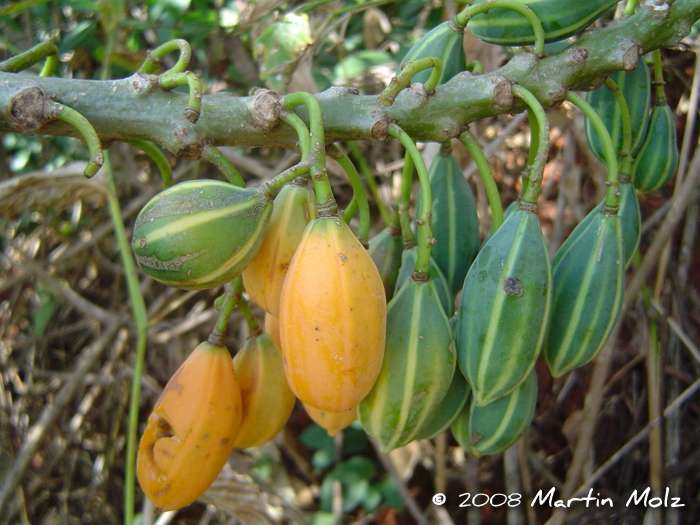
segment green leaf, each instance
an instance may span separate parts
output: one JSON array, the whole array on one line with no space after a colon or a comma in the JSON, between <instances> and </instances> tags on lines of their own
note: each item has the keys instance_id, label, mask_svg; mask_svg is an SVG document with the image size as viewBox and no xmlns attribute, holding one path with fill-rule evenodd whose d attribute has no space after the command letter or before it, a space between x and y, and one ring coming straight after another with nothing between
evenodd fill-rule
<instances>
[{"instance_id":1,"label":"green leaf","mask_svg":"<svg viewBox=\"0 0 700 525\"><path fill-rule=\"evenodd\" d=\"M332 512L324 512L320 511L315 513L311 521L310 525L335 525L335 517Z\"/></svg>"},{"instance_id":2,"label":"green leaf","mask_svg":"<svg viewBox=\"0 0 700 525\"><path fill-rule=\"evenodd\" d=\"M375 485L382 495L388 504L399 511L403 509L403 499L393 479L387 476L381 481Z\"/></svg>"}]
</instances>

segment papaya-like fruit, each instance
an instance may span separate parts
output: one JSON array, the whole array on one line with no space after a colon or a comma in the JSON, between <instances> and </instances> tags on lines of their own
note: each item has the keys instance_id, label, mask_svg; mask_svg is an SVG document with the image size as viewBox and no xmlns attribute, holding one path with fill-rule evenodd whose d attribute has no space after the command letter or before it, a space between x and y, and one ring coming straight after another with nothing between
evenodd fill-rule
<instances>
[{"instance_id":1,"label":"papaya-like fruit","mask_svg":"<svg viewBox=\"0 0 700 525\"><path fill-rule=\"evenodd\" d=\"M283 283L289 264L302 236L307 223L317 216L312 191L308 188L293 182L283 187L274 200L274 208L261 245L257 253L242 273L243 280L246 291L252 300L264 310L274 316L279 318L279 300Z\"/></svg>"},{"instance_id":2,"label":"papaya-like fruit","mask_svg":"<svg viewBox=\"0 0 700 525\"><path fill-rule=\"evenodd\" d=\"M273 207L272 202L261 190L253 188L240 188L229 183L213 180L194 180L180 183L163 190L147 203L137 217L133 231L132 245L138 264L145 273L164 284L177 288L195 290L218 287L238 276L254 257L262 241Z\"/></svg>"},{"instance_id":3,"label":"papaya-like fruit","mask_svg":"<svg viewBox=\"0 0 700 525\"><path fill-rule=\"evenodd\" d=\"M244 448L255 447L267 442L280 432L291 415L295 402L295 397L286 380L282 355L270 335L265 332L248 339L245 345L234 357L233 362L240 386L242 403L242 419L240 428L233 447Z\"/></svg>"},{"instance_id":4,"label":"papaya-like fruit","mask_svg":"<svg viewBox=\"0 0 700 525\"><path fill-rule=\"evenodd\" d=\"M413 45L402 59L401 64L429 57L437 57L441 59L443 64L443 69L438 83L443 84L461 72L465 71L466 65L466 57L463 46L463 35L464 29L456 26L449 21L445 21L429 31ZM412 82L426 83L433 69L428 69L419 72L414 75Z\"/></svg>"},{"instance_id":5,"label":"papaya-like fruit","mask_svg":"<svg viewBox=\"0 0 700 525\"><path fill-rule=\"evenodd\" d=\"M470 186L466 180L457 160L452 154L444 155L440 153L434 157L429 170L429 176L432 199L432 215L431 219L432 233L436 241L432 248L431 255L445 277L452 293L456 294L461 288L468 270L478 251L480 242L479 223L475 199ZM420 216L421 202L419 193L416 209L416 217Z\"/></svg>"},{"instance_id":6,"label":"papaya-like fruit","mask_svg":"<svg viewBox=\"0 0 700 525\"><path fill-rule=\"evenodd\" d=\"M635 157L646 137L650 120L649 113L651 101L652 87L650 74L647 65L641 60L634 70L613 73L610 77L617 84L627 103L630 114L632 137L632 156ZM615 151L619 156L622 146L622 120L620 108L611 90L604 85L594 90L586 93L585 99L599 115L610 134ZM604 149L599 135L589 118L584 118L584 123L587 141L592 152L601 162L606 163Z\"/></svg>"},{"instance_id":7,"label":"papaya-like fruit","mask_svg":"<svg viewBox=\"0 0 700 525\"><path fill-rule=\"evenodd\" d=\"M403 248L403 241L400 229L394 229L390 226L383 230L369 241L368 252L377 266L385 288L385 293L388 301L392 298L394 293L401 265Z\"/></svg>"},{"instance_id":8,"label":"papaya-like fruit","mask_svg":"<svg viewBox=\"0 0 700 525\"><path fill-rule=\"evenodd\" d=\"M357 418L357 408L353 406L350 410L340 413L335 413L320 409L304 404L304 407L312 420L327 431L329 436L333 437L341 431L351 425Z\"/></svg>"},{"instance_id":9,"label":"papaya-like fruit","mask_svg":"<svg viewBox=\"0 0 700 525\"><path fill-rule=\"evenodd\" d=\"M562 256L556 256L553 268L553 281L552 318L543 350L543 354L553 376L558 378L569 371L590 361L601 349L617 320L622 303L624 287L624 249L622 243L622 226L620 217L600 212L586 223L577 227L570 238L560 248Z\"/></svg>"},{"instance_id":10,"label":"papaya-like fruit","mask_svg":"<svg viewBox=\"0 0 700 525\"><path fill-rule=\"evenodd\" d=\"M529 210L519 208L513 211L478 254L467 275L461 297L457 346L459 366L470 384L475 405L483 406L509 393L524 380L538 357L546 334L552 299L552 280L550 263L537 215Z\"/></svg>"},{"instance_id":11,"label":"papaya-like fruit","mask_svg":"<svg viewBox=\"0 0 700 525\"><path fill-rule=\"evenodd\" d=\"M447 392L455 370L456 359L453 339L450 327L433 280L420 282L410 279L396 294L389 304L387 311L387 337L382 368L374 387L358 406L358 418L365 431L377 441L383 453L405 445L412 441L429 420Z\"/></svg>"},{"instance_id":12,"label":"papaya-like fruit","mask_svg":"<svg viewBox=\"0 0 700 525\"><path fill-rule=\"evenodd\" d=\"M282 291L280 309L280 334L286 374L290 387L300 400L316 408L334 412L344 412L357 405L370 391L379 374L384 352L386 329L386 303L384 287L375 263L347 225L336 217L322 217L310 221L290 264Z\"/></svg>"},{"instance_id":13,"label":"papaya-like fruit","mask_svg":"<svg viewBox=\"0 0 700 525\"><path fill-rule=\"evenodd\" d=\"M198 346L170 379L156 403L140 442L137 459L137 474L139 482L147 497L158 507L164 510L178 509L190 504L200 497L214 480L226 462L231 452L241 424L242 405L240 389L229 351L223 346L216 346L204 341Z\"/></svg>"},{"instance_id":14,"label":"papaya-like fruit","mask_svg":"<svg viewBox=\"0 0 700 525\"><path fill-rule=\"evenodd\" d=\"M536 373L533 368L522 383L510 393L482 407L477 406L473 399L458 416L451 426L451 430L456 440L467 452L476 456L480 456L499 453L513 445L522 434L531 425L535 412L538 387Z\"/></svg>"},{"instance_id":15,"label":"papaya-like fruit","mask_svg":"<svg viewBox=\"0 0 700 525\"><path fill-rule=\"evenodd\" d=\"M449 317L454 313L454 305L455 301L446 278L435 261L431 256L429 264L430 274L430 279L434 282L441 304L446 315ZM396 284L396 292L409 281L413 273L417 257L418 245L402 252L402 260L399 274Z\"/></svg>"},{"instance_id":16,"label":"papaya-like fruit","mask_svg":"<svg viewBox=\"0 0 700 525\"><path fill-rule=\"evenodd\" d=\"M279 319L266 312L264 320L264 330L273 340L275 344L280 351L281 352L280 330Z\"/></svg>"},{"instance_id":17,"label":"papaya-like fruit","mask_svg":"<svg viewBox=\"0 0 700 525\"><path fill-rule=\"evenodd\" d=\"M642 145L634 161L632 172L632 182L638 193L647 193L660 188L668 184L675 174L678 167L678 160L679 156L677 143L674 113L667 104L660 106L654 106L651 111L648 133L646 139Z\"/></svg>"}]
</instances>

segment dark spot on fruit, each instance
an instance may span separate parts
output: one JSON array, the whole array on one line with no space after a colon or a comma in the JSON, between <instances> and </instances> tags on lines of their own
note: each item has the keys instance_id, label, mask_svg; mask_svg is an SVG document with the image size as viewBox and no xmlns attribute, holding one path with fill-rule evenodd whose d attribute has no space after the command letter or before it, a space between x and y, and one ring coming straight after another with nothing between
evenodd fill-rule
<instances>
[{"instance_id":1,"label":"dark spot on fruit","mask_svg":"<svg viewBox=\"0 0 700 525\"><path fill-rule=\"evenodd\" d=\"M221 445L226 445L229 441L229 439L225 438L221 440Z\"/></svg>"}]
</instances>

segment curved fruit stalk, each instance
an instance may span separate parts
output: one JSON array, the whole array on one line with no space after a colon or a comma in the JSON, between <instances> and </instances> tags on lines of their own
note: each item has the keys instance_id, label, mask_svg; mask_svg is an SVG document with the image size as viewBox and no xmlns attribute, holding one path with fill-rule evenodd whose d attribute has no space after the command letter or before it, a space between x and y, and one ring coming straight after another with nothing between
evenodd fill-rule
<instances>
[{"instance_id":1,"label":"curved fruit stalk","mask_svg":"<svg viewBox=\"0 0 700 525\"><path fill-rule=\"evenodd\" d=\"M411 47L401 61L401 64L429 57L437 57L441 59L443 64L443 69L438 83L443 84L461 72L465 71L466 63L466 57L463 46L463 28L459 28L449 21L445 21L428 32L415 44ZM428 69L415 74L411 82L426 83L432 70Z\"/></svg>"},{"instance_id":2,"label":"curved fruit stalk","mask_svg":"<svg viewBox=\"0 0 700 525\"><path fill-rule=\"evenodd\" d=\"M358 418L365 431L378 441L383 454L412 441L428 421L445 396L455 371L456 356L449 322L440 303L435 285L432 280L418 282L410 279L398 292L389 304L387 314L387 340L381 372L370 393L358 405Z\"/></svg>"},{"instance_id":3,"label":"curved fruit stalk","mask_svg":"<svg viewBox=\"0 0 700 525\"><path fill-rule=\"evenodd\" d=\"M331 412L316 408L306 404L303 404L311 419L327 431L329 436L333 437L341 431L351 425L357 418L357 407L353 407L347 411L339 413Z\"/></svg>"},{"instance_id":4,"label":"curved fruit stalk","mask_svg":"<svg viewBox=\"0 0 700 525\"><path fill-rule=\"evenodd\" d=\"M281 352L280 331L280 326L278 318L266 312L264 320L264 331L271 337L274 342L276 346Z\"/></svg>"},{"instance_id":5,"label":"curved fruit stalk","mask_svg":"<svg viewBox=\"0 0 700 525\"><path fill-rule=\"evenodd\" d=\"M546 333L552 298L552 279L549 259L537 215L521 208L512 212L479 253L466 277L461 299L457 345L459 364L471 387L474 401L478 406L483 406L509 393L523 381L533 366L540 352Z\"/></svg>"},{"instance_id":6,"label":"curved fruit stalk","mask_svg":"<svg viewBox=\"0 0 700 525\"><path fill-rule=\"evenodd\" d=\"M479 225L475 198L454 155L444 155L440 153L435 156L429 170L429 175L432 198L432 217L431 221L433 236L436 241L431 250L431 255L444 275L452 292L457 293L461 288L468 270L478 251L480 242ZM416 208L416 217L420 217L420 196Z\"/></svg>"},{"instance_id":7,"label":"curved fruit stalk","mask_svg":"<svg viewBox=\"0 0 700 525\"><path fill-rule=\"evenodd\" d=\"M225 347L203 342L192 353L168 382L149 417L147 426L140 443L137 460L137 474L141 487L152 502L164 510L178 509L195 501L212 483L229 457L241 423L241 394L229 352Z\"/></svg>"},{"instance_id":8,"label":"curved fruit stalk","mask_svg":"<svg viewBox=\"0 0 700 525\"><path fill-rule=\"evenodd\" d=\"M623 71L612 74L610 78L617 84L627 103L630 113L632 137L632 156L635 157L647 135L647 131L649 124L649 111L651 102L652 88L651 79L648 66L641 60L638 65L633 71L627 72ZM585 99L599 115L610 134L615 151L618 156L622 148L622 119L620 107L611 90L604 85L597 89L586 93ZM590 119L585 117L584 121L587 140L590 148L597 158L607 164L602 143Z\"/></svg>"},{"instance_id":9,"label":"curved fruit stalk","mask_svg":"<svg viewBox=\"0 0 700 525\"><path fill-rule=\"evenodd\" d=\"M385 290L387 300L390 300L394 293L401 265L403 248L403 241L400 229L394 231L391 227L387 227L369 241L368 252L374 261L379 271Z\"/></svg>"},{"instance_id":10,"label":"curved fruit stalk","mask_svg":"<svg viewBox=\"0 0 700 525\"><path fill-rule=\"evenodd\" d=\"M430 258L430 278L434 283L436 289L442 306L448 319L454 312L454 297L450 290L448 283L444 275L432 257ZM416 262L418 250L418 245L403 251L401 266L395 289L397 293L410 279L413 273Z\"/></svg>"},{"instance_id":11,"label":"curved fruit stalk","mask_svg":"<svg viewBox=\"0 0 700 525\"><path fill-rule=\"evenodd\" d=\"M675 174L678 166L678 150L675 125L675 115L668 105L652 107L647 137L633 163L632 182L639 193L647 193L660 188L668 184Z\"/></svg>"},{"instance_id":12,"label":"curved fruit stalk","mask_svg":"<svg viewBox=\"0 0 700 525\"><path fill-rule=\"evenodd\" d=\"M239 381L242 401L242 422L233 447L246 448L258 446L272 439L284 426L291 414L295 403L295 397L286 381L282 356L270 335L263 333L255 337L249 338L244 347L233 359L233 365Z\"/></svg>"},{"instance_id":13,"label":"curved fruit stalk","mask_svg":"<svg viewBox=\"0 0 700 525\"><path fill-rule=\"evenodd\" d=\"M544 31L544 42L552 42L564 39L581 32L620 0L589 0L584 2L580 0L523 0L523 4L531 8L540 20ZM524 15L511 9L501 8L494 8L485 13L476 15L469 21L468 26L477 38L490 43L509 46L530 45L535 43L534 32L531 24ZM487 0L474 0L474 6Z\"/></svg>"},{"instance_id":14,"label":"curved fruit stalk","mask_svg":"<svg viewBox=\"0 0 700 525\"><path fill-rule=\"evenodd\" d=\"M302 401L314 407L333 412L344 412L357 405L368 393L379 375L384 351L386 328L386 303L384 287L375 263L345 223L336 217L326 217L313 220L309 223L292 260L282 289L280 315L280 333L286 374L290 387Z\"/></svg>"},{"instance_id":15,"label":"curved fruit stalk","mask_svg":"<svg viewBox=\"0 0 700 525\"><path fill-rule=\"evenodd\" d=\"M164 284L178 288L196 290L219 286L238 276L254 257L263 239L264 233L272 211L272 202L262 191L252 188L240 188L225 182L210 180L193 180L174 185L159 193L144 206L135 222L132 245L138 263L145 273Z\"/></svg>"},{"instance_id":16,"label":"curved fruit stalk","mask_svg":"<svg viewBox=\"0 0 700 525\"><path fill-rule=\"evenodd\" d=\"M623 249L621 235L622 223L618 216L599 213L583 226L579 225L572 234L572 241L567 240L560 248L562 255L556 255L553 267L553 282L552 319L543 352L546 361L554 377L560 377L568 371L589 362L602 347L616 322L622 304L624 281Z\"/></svg>"},{"instance_id":17,"label":"curved fruit stalk","mask_svg":"<svg viewBox=\"0 0 700 525\"><path fill-rule=\"evenodd\" d=\"M532 422L536 406L538 387L536 373L533 368L522 383L513 392L482 407L477 406L473 399L452 424L451 429L453 435L458 442L467 452L477 456L500 453L513 445Z\"/></svg>"},{"instance_id":18,"label":"curved fruit stalk","mask_svg":"<svg viewBox=\"0 0 700 525\"><path fill-rule=\"evenodd\" d=\"M284 186L275 199L272 215L261 245L257 253L242 274L245 288L251 299L263 309L274 316L279 318L279 300L283 283L289 264L309 221L317 217L312 193L307 187L292 183Z\"/></svg>"}]
</instances>

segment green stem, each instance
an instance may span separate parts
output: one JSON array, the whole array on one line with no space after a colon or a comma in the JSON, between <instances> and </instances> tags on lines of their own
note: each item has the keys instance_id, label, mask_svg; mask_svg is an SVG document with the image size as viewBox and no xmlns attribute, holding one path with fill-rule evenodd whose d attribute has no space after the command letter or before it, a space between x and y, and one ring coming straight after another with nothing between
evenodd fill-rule
<instances>
[{"instance_id":1,"label":"green stem","mask_svg":"<svg viewBox=\"0 0 700 525\"><path fill-rule=\"evenodd\" d=\"M47 57L58 55L58 49L54 39L49 39L23 52L0 63L0 71L11 73L15 73L24 70Z\"/></svg>"},{"instance_id":2,"label":"green stem","mask_svg":"<svg viewBox=\"0 0 700 525\"><path fill-rule=\"evenodd\" d=\"M297 177L309 173L312 165L308 159L291 167L281 173L266 183L262 184L260 187L261 191L271 198L274 198L283 186Z\"/></svg>"},{"instance_id":3,"label":"green stem","mask_svg":"<svg viewBox=\"0 0 700 525\"><path fill-rule=\"evenodd\" d=\"M388 134L398 139L412 158L417 171L420 185L420 216L416 218L418 242L418 250L412 279L416 281L425 281L430 279L430 255L433 242L431 222L432 212L432 197L427 168L415 144L407 133L395 124L390 124L387 130Z\"/></svg>"},{"instance_id":4,"label":"green stem","mask_svg":"<svg viewBox=\"0 0 700 525\"><path fill-rule=\"evenodd\" d=\"M416 240L412 229L409 211L410 205L410 199L413 177L413 166L414 168L413 158L407 150L404 159L404 163L402 172L400 192L395 207L396 207L393 224L398 224L403 238L404 249L409 249L416 245Z\"/></svg>"},{"instance_id":5,"label":"green stem","mask_svg":"<svg viewBox=\"0 0 700 525\"><path fill-rule=\"evenodd\" d=\"M50 77L54 75L59 64L58 55L52 55L47 56L45 63L39 76L44 77Z\"/></svg>"},{"instance_id":6,"label":"green stem","mask_svg":"<svg viewBox=\"0 0 700 525\"><path fill-rule=\"evenodd\" d=\"M158 168L162 178L164 188L167 188L173 185L172 176L172 169L167 159L162 151L155 145L149 142L141 140L134 139L127 142L132 146L136 147L148 155Z\"/></svg>"},{"instance_id":7,"label":"green stem","mask_svg":"<svg viewBox=\"0 0 700 525\"><path fill-rule=\"evenodd\" d=\"M244 187L245 183L243 179L236 168L227 157L226 157L214 146L210 144L204 147L202 151L202 157L216 166L220 169L230 183L235 186Z\"/></svg>"},{"instance_id":8,"label":"green stem","mask_svg":"<svg viewBox=\"0 0 700 525\"><path fill-rule=\"evenodd\" d=\"M139 68L138 72L150 74L155 73L161 65L161 61L165 56L174 51L179 50L180 54L174 67L168 71L176 73L185 71L191 59L191 48L188 42L183 39L177 39L165 43L148 53L147 57L144 62Z\"/></svg>"},{"instance_id":9,"label":"green stem","mask_svg":"<svg viewBox=\"0 0 700 525\"><path fill-rule=\"evenodd\" d=\"M653 83L655 92L653 106L665 106L667 103L664 87L665 83L663 77L662 63L660 50L656 49L653 53L654 65L654 79Z\"/></svg>"},{"instance_id":10,"label":"green stem","mask_svg":"<svg viewBox=\"0 0 700 525\"><path fill-rule=\"evenodd\" d=\"M209 343L215 346L223 346L227 330L231 315L236 306L241 300L244 289L242 277L240 275L226 284L224 288L224 295L220 305L220 310L215 327L208 339Z\"/></svg>"},{"instance_id":11,"label":"green stem","mask_svg":"<svg viewBox=\"0 0 700 525\"><path fill-rule=\"evenodd\" d=\"M603 210L604 213L613 214L617 214L619 206L618 167L615 150L609 133L604 123L595 110L582 97L570 91L567 94L567 100L579 108L589 120L596 130L601 139L607 164L608 171L607 190Z\"/></svg>"},{"instance_id":12,"label":"green stem","mask_svg":"<svg viewBox=\"0 0 700 525\"><path fill-rule=\"evenodd\" d=\"M353 189L353 200L356 201L359 208L359 224L357 234L357 239L367 248L370 223L370 211L366 193L358 172L354 165L345 152L336 144L336 148L341 154L340 158L336 159L347 174Z\"/></svg>"},{"instance_id":13,"label":"green stem","mask_svg":"<svg viewBox=\"0 0 700 525\"><path fill-rule=\"evenodd\" d=\"M284 96L283 109L290 111L299 105L306 105L309 115L309 125L311 140L311 149L308 160L310 165L310 172L316 195L317 209L319 218L337 216L337 205L327 175L325 163L325 136L320 105L314 96L305 92L297 92Z\"/></svg>"},{"instance_id":14,"label":"green stem","mask_svg":"<svg viewBox=\"0 0 700 525\"><path fill-rule=\"evenodd\" d=\"M629 108L626 100L618 85L609 77L605 80L605 86L610 90L615 98L620 110L622 126L622 144L620 152L621 161L619 171L619 177L621 182L629 182L631 177L633 161L632 156L632 123ZM639 67L646 67L642 61Z\"/></svg>"},{"instance_id":15,"label":"green stem","mask_svg":"<svg viewBox=\"0 0 700 525\"><path fill-rule=\"evenodd\" d=\"M188 85L189 89L189 94L186 108L185 109L185 116L188 121L194 124L198 121L201 111L201 105L202 91L201 82L197 75L191 71L183 72L175 72L174 68L158 76L159 87L165 90L169 90L179 86Z\"/></svg>"},{"instance_id":16,"label":"green stem","mask_svg":"<svg viewBox=\"0 0 700 525\"><path fill-rule=\"evenodd\" d=\"M484 65L481 61L475 60L466 64L465 69L467 71L469 71L475 74L484 74L485 68L484 69Z\"/></svg>"},{"instance_id":17,"label":"green stem","mask_svg":"<svg viewBox=\"0 0 700 525\"><path fill-rule=\"evenodd\" d=\"M433 69L428 79L424 84L426 92L430 93L434 91L442 74L443 66L442 60L437 57L428 57L409 62L403 66L403 68L398 76L392 78L389 85L385 89L377 98L379 102L386 106L391 106L400 92L404 89L411 85L412 78L419 72L431 68Z\"/></svg>"},{"instance_id":18,"label":"green stem","mask_svg":"<svg viewBox=\"0 0 700 525\"><path fill-rule=\"evenodd\" d=\"M631 16L635 11L638 4L638 0L627 0L623 13L623 17L625 18Z\"/></svg>"},{"instance_id":19,"label":"green stem","mask_svg":"<svg viewBox=\"0 0 700 525\"><path fill-rule=\"evenodd\" d=\"M299 139L299 146L301 153L301 160L303 161L307 159L311 149L311 139L308 128L301 118L293 112L286 112L281 118L287 123L295 129Z\"/></svg>"},{"instance_id":20,"label":"green stem","mask_svg":"<svg viewBox=\"0 0 700 525\"><path fill-rule=\"evenodd\" d=\"M89 149L90 159L84 171L85 177L93 177L104 163L104 156L99 138L93 127L87 119L75 110L57 103L53 103L55 104L57 118L75 127L82 135Z\"/></svg>"},{"instance_id":21,"label":"green stem","mask_svg":"<svg viewBox=\"0 0 700 525\"><path fill-rule=\"evenodd\" d=\"M352 141L347 143L350 155L353 157L361 172L383 219L386 225L389 225L392 219L387 207L379 195L377 184L371 171L366 161L355 142Z\"/></svg>"},{"instance_id":22,"label":"green stem","mask_svg":"<svg viewBox=\"0 0 700 525\"><path fill-rule=\"evenodd\" d=\"M343 221L347 224L351 223L350 222L357 212L359 208L358 200L353 196L353 197L345 210L343 211L342 216Z\"/></svg>"},{"instance_id":23,"label":"green stem","mask_svg":"<svg viewBox=\"0 0 700 525\"><path fill-rule=\"evenodd\" d=\"M528 171L522 174L522 186L520 194L522 195L528 190L530 181L529 176L529 170L535 161L539 145L539 127L537 119L533 110L528 105L527 110L528 119L530 130L530 146L527 163Z\"/></svg>"},{"instance_id":24,"label":"green stem","mask_svg":"<svg viewBox=\"0 0 700 525\"><path fill-rule=\"evenodd\" d=\"M471 131L467 128L459 137L469 152L477 167L485 187L491 210L492 220L492 230L494 234L503 222L503 210L499 191L488 161L485 156L476 138Z\"/></svg>"},{"instance_id":25,"label":"green stem","mask_svg":"<svg viewBox=\"0 0 700 525\"><path fill-rule=\"evenodd\" d=\"M109 155L106 151L104 155L105 161L104 168L108 182L108 208L124 269L129 298L137 335L136 350L130 396L126 462L124 508L126 525L132 525L134 517L135 471L140 391L146 351L148 318L145 304L141 291L130 244L122 218L120 206L117 196L115 183Z\"/></svg>"},{"instance_id":26,"label":"green stem","mask_svg":"<svg viewBox=\"0 0 700 525\"><path fill-rule=\"evenodd\" d=\"M541 188L543 173L545 166L549 149L549 138L550 128L544 109L539 101L530 91L519 85L513 85L512 90L513 94L525 101L529 109L528 115L535 118L529 122L536 122L536 126L538 138L535 144L537 148L535 157L529 168L529 184L526 190L522 194L521 202L526 202L536 207Z\"/></svg>"},{"instance_id":27,"label":"green stem","mask_svg":"<svg viewBox=\"0 0 700 525\"><path fill-rule=\"evenodd\" d=\"M469 20L476 15L498 7L515 10L524 15L530 22L533 29L535 40L535 53L539 55L543 55L544 41L544 32L541 21L534 12L528 6L517 0L487 0L478 4L468 6L456 16L455 21L459 26L466 26Z\"/></svg>"},{"instance_id":28,"label":"green stem","mask_svg":"<svg viewBox=\"0 0 700 525\"><path fill-rule=\"evenodd\" d=\"M261 334L262 330L254 314L253 313L249 303L245 298L246 297L241 296L238 303L238 307L242 314L247 324L249 333L249 337L254 337Z\"/></svg>"}]
</instances>

